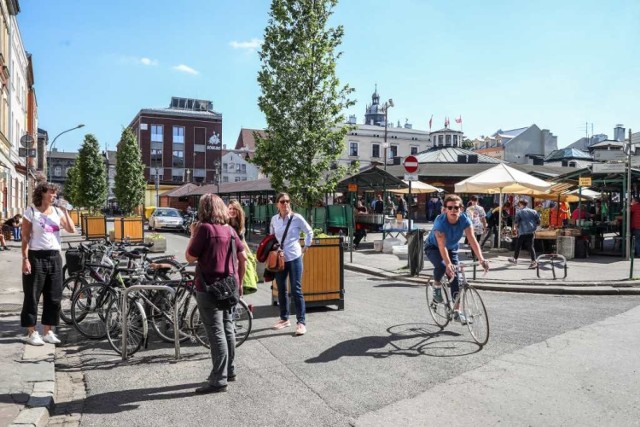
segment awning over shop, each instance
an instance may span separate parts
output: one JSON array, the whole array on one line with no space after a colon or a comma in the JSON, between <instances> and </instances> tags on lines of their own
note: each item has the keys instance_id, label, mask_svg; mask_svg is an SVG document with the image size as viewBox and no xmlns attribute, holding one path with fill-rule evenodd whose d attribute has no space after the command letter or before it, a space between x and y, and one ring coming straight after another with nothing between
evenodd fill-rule
<instances>
[{"instance_id":1,"label":"awning over shop","mask_svg":"<svg viewBox=\"0 0 640 427\"><path fill-rule=\"evenodd\" d=\"M346 177L337 184L336 191L346 193L349 189L349 184L353 184L357 185L357 191L390 191L396 189L401 189L408 188L408 184L375 165L371 165L361 169L357 174Z\"/></svg>"}]
</instances>

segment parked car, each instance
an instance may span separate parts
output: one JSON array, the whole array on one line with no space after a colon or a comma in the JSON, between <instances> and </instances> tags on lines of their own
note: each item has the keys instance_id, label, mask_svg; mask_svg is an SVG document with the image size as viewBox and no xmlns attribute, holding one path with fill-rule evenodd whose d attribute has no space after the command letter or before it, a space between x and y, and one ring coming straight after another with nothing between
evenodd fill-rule
<instances>
[{"instance_id":1,"label":"parked car","mask_svg":"<svg viewBox=\"0 0 640 427\"><path fill-rule=\"evenodd\" d=\"M172 208L156 208L153 212L148 221L148 230L164 229L162 228L181 230L183 226L183 218L181 213L178 209Z\"/></svg>"}]
</instances>

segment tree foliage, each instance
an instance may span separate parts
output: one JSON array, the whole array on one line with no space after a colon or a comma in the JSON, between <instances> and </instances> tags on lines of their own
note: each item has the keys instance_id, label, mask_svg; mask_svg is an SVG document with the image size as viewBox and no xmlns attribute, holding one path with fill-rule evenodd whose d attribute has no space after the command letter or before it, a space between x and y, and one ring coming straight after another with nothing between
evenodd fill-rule
<instances>
[{"instance_id":1,"label":"tree foliage","mask_svg":"<svg viewBox=\"0 0 640 427\"><path fill-rule=\"evenodd\" d=\"M64 187L64 193L65 199L75 206L80 206L79 183L79 175L78 164L76 163L68 170L67 177Z\"/></svg>"},{"instance_id":2,"label":"tree foliage","mask_svg":"<svg viewBox=\"0 0 640 427\"><path fill-rule=\"evenodd\" d=\"M297 203L304 206L311 206L326 193L334 190L337 183L348 171L347 167L336 164L344 149L344 138L349 129L344 123L344 111L355 102L348 97L354 90L347 85L342 86L336 75L336 63L341 54L335 52L343 36L343 27L326 28L327 23L338 0L273 0L260 54L262 65L257 79L262 92L258 100L259 107L266 117L267 127L264 138L256 134L256 152L252 162L258 165L269 178L273 188L279 191L286 190Z\"/></svg>"},{"instance_id":3,"label":"tree foliage","mask_svg":"<svg viewBox=\"0 0 640 427\"><path fill-rule=\"evenodd\" d=\"M119 207L124 211L126 215L130 215L135 209L139 205L144 201L144 195L146 184L144 176L144 166L141 160L141 153L135 136L133 132L130 128L125 128L122 133L121 138L117 146L116 161L115 190L114 191Z\"/></svg>"},{"instance_id":4,"label":"tree foliage","mask_svg":"<svg viewBox=\"0 0 640 427\"><path fill-rule=\"evenodd\" d=\"M93 134L87 134L80 149L77 162L78 172L78 203L94 213L104 206L107 198L107 184L105 164L104 158L100 152L98 141Z\"/></svg>"},{"instance_id":5,"label":"tree foliage","mask_svg":"<svg viewBox=\"0 0 640 427\"><path fill-rule=\"evenodd\" d=\"M462 142L462 148L467 149L474 149L474 145L472 141L469 139L464 139Z\"/></svg>"}]
</instances>

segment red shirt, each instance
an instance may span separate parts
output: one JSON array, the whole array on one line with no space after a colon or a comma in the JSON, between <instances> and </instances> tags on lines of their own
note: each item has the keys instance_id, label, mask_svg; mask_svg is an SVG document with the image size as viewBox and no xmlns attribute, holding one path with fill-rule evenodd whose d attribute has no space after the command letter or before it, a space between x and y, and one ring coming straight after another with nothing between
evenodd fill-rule
<instances>
[{"instance_id":1,"label":"red shirt","mask_svg":"<svg viewBox=\"0 0 640 427\"><path fill-rule=\"evenodd\" d=\"M631 205L631 220L630 225L631 229L640 229L640 203L635 203Z\"/></svg>"},{"instance_id":2,"label":"red shirt","mask_svg":"<svg viewBox=\"0 0 640 427\"><path fill-rule=\"evenodd\" d=\"M244 245L233 229L227 225L204 223L200 223L189 247L189 254L198 258L198 264L196 270L196 290L202 292L206 290L201 282L200 269L208 283L218 279L226 276L225 272L230 273L234 270L230 244L232 236L234 236L237 253L244 251ZM239 285L240 282L236 267L235 272L236 280ZM227 261L225 271L225 260Z\"/></svg>"}]
</instances>

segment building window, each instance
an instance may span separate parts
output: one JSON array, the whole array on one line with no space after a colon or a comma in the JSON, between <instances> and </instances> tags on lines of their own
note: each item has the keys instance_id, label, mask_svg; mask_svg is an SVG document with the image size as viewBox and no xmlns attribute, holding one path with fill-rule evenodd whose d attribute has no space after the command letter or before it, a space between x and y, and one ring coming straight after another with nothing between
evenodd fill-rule
<instances>
[{"instance_id":1,"label":"building window","mask_svg":"<svg viewBox=\"0 0 640 427\"><path fill-rule=\"evenodd\" d=\"M162 166L162 149L151 149L151 155L150 162L151 160L150 166L154 167L158 167Z\"/></svg>"},{"instance_id":2,"label":"building window","mask_svg":"<svg viewBox=\"0 0 640 427\"><path fill-rule=\"evenodd\" d=\"M228 165L227 163L223 163L223 172L227 172L228 170Z\"/></svg>"},{"instance_id":3,"label":"building window","mask_svg":"<svg viewBox=\"0 0 640 427\"><path fill-rule=\"evenodd\" d=\"M235 170L235 163L231 162L228 165L228 171L230 172L234 172Z\"/></svg>"},{"instance_id":4,"label":"building window","mask_svg":"<svg viewBox=\"0 0 640 427\"><path fill-rule=\"evenodd\" d=\"M444 136L442 135L438 135L438 146L443 146L444 144Z\"/></svg>"},{"instance_id":5,"label":"building window","mask_svg":"<svg viewBox=\"0 0 640 427\"><path fill-rule=\"evenodd\" d=\"M389 158L394 158L398 156L398 145L396 144L392 144L394 145L390 145L389 152Z\"/></svg>"},{"instance_id":6,"label":"building window","mask_svg":"<svg viewBox=\"0 0 640 427\"><path fill-rule=\"evenodd\" d=\"M446 146L451 146L451 135L446 135Z\"/></svg>"},{"instance_id":7,"label":"building window","mask_svg":"<svg viewBox=\"0 0 640 427\"><path fill-rule=\"evenodd\" d=\"M349 156L356 157L358 156L358 143L356 142L350 142L350 145Z\"/></svg>"},{"instance_id":8,"label":"building window","mask_svg":"<svg viewBox=\"0 0 640 427\"><path fill-rule=\"evenodd\" d=\"M240 165L241 169L240 168L240 173L245 174L247 173L247 165L245 164Z\"/></svg>"},{"instance_id":9,"label":"building window","mask_svg":"<svg viewBox=\"0 0 640 427\"><path fill-rule=\"evenodd\" d=\"M59 177L62 175L62 167L60 166L55 166L54 171L54 176Z\"/></svg>"},{"instance_id":10,"label":"building window","mask_svg":"<svg viewBox=\"0 0 640 427\"><path fill-rule=\"evenodd\" d=\"M235 178L235 182L240 182L242 177L236 176Z\"/></svg>"},{"instance_id":11,"label":"building window","mask_svg":"<svg viewBox=\"0 0 640 427\"><path fill-rule=\"evenodd\" d=\"M222 178L222 182L225 183L227 183L229 179L229 177L227 176L223 176Z\"/></svg>"},{"instance_id":12,"label":"building window","mask_svg":"<svg viewBox=\"0 0 640 427\"><path fill-rule=\"evenodd\" d=\"M380 156L380 145L378 144L372 144L372 157L375 158L379 158Z\"/></svg>"},{"instance_id":13,"label":"building window","mask_svg":"<svg viewBox=\"0 0 640 427\"><path fill-rule=\"evenodd\" d=\"M163 125L151 125L151 142L163 142Z\"/></svg>"},{"instance_id":14,"label":"building window","mask_svg":"<svg viewBox=\"0 0 640 427\"><path fill-rule=\"evenodd\" d=\"M410 154L413 155L417 154L418 152L418 148L420 147L416 146L411 146L410 149Z\"/></svg>"},{"instance_id":15,"label":"building window","mask_svg":"<svg viewBox=\"0 0 640 427\"><path fill-rule=\"evenodd\" d=\"M454 135L453 138L453 144L454 146L458 146L458 135Z\"/></svg>"},{"instance_id":16,"label":"building window","mask_svg":"<svg viewBox=\"0 0 640 427\"><path fill-rule=\"evenodd\" d=\"M184 143L184 140L185 128L181 126L173 126L173 143Z\"/></svg>"},{"instance_id":17,"label":"building window","mask_svg":"<svg viewBox=\"0 0 640 427\"><path fill-rule=\"evenodd\" d=\"M184 166L184 151L180 150L174 150L173 153L173 161L172 166L175 168L183 168Z\"/></svg>"}]
</instances>

